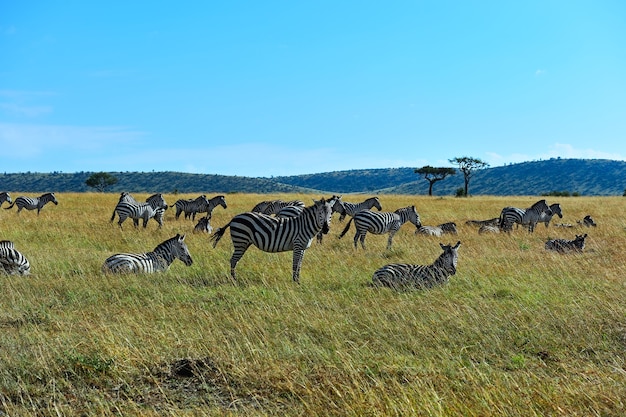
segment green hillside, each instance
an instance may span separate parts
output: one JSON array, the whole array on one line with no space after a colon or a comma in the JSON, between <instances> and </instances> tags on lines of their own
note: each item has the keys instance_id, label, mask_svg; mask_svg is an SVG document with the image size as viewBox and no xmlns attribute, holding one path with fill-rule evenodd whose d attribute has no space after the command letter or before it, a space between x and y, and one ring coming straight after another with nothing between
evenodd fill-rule
<instances>
[{"instance_id":1,"label":"green hillside","mask_svg":"<svg viewBox=\"0 0 626 417\"><path fill-rule=\"evenodd\" d=\"M308 192L331 193L364 193L411 194L423 195L428 193L428 182L419 175L414 173L415 167L400 168L352 170L293 176L266 178L181 173L177 172L110 172L119 182L107 191L187 193L291 193ZM626 161L592 159L557 159L519 163L477 171L471 180L469 190L471 195L539 195L557 192L591 196L623 195L626 185ZM0 173L0 191L34 193L51 191L60 192L84 192L93 190L85 185L86 180L93 172L67 173L27 173ZM433 194L437 196L455 195L457 189L463 186L463 175L458 173L434 184Z\"/></svg>"}]
</instances>

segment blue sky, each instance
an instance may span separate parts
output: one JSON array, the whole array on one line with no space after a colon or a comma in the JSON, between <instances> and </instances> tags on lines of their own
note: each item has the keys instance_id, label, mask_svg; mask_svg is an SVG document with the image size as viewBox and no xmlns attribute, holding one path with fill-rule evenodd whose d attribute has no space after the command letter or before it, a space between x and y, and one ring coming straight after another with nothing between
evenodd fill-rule
<instances>
[{"instance_id":1,"label":"blue sky","mask_svg":"<svg viewBox=\"0 0 626 417\"><path fill-rule=\"evenodd\" d=\"M194 1L182 2L136 1L0 1L0 154L3 172L167 171L267 177L357 169L434 166L452 166L447 160L463 156L477 157L493 166L555 157L626 159L626 2L620 1L375 1Z\"/></svg>"}]
</instances>

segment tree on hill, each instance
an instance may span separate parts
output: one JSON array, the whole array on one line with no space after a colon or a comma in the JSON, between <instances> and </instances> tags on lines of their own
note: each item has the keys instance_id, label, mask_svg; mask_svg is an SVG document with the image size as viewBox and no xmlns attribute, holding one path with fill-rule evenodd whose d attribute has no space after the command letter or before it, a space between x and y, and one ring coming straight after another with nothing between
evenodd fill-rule
<instances>
[{"instance_id":1,"label":"tree on hill","mask_svg":"<svg viewBox=\"0 0 626 417\"><path fill-rule=\"evenodd\" d=\"M88 187L94 188L101 192L104 192L106 188L116 184L119 180L114 176L105 172L99 172L95 173L88 177L85 183Z\"/></svg>"},{"instance_id":2,"label":"tree on hill","mask_svg":"<svg viewBox=\"0 0 626 417\"><path fill-rule=\"evenodd\" d=\"M489 164L477 158L469 157L456 157L448 161L453 164L458 165L458 169L463 173L464 179L464 196L468 197L469 183L471 178L475 173L478 170L485 168L489 166Z\"/></svg>"},{"instance_id":3,"label":"tree on hill","mask_svg":"<svg viewBox=\"0 0 626 417\"><path fill-rule=\"evenodd\" d=\"M429 182L429 186L428 195L432 197L432 192L434 183L444 180L448 175L453 175L457 172L454 168L444 167L439 167L425 166L414 171L414 172L421 175Z\"/></svg>"}]
</instances>

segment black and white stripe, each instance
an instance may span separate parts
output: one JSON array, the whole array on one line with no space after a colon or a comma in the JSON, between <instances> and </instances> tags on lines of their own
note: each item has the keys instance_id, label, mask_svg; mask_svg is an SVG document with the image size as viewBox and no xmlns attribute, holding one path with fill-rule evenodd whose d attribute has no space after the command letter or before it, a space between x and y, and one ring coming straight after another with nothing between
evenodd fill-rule
<instances>
[{"instance_id":1,"label":"black and white stripe","mask_svg":"<svg viewBox=\"0 0 626 417\"><path fill-rule=\"evenodd\" d=\"M372 281L375 286L384 286L396 289L411 288L425 289L446 283L449 279L449 277L456 274L458 257L458 249L461 243L460 240L455 246L439 244L444 252L430 265L425 265L403 264L398 263L385 265L377 270L373 275Z\"/></svg>"},{"instance_id":2,"label":"black and white stripe","mask_svg":"<svg viewBox=\"0 0 626 417\"><path fill-rule=\"evenodd\" d=\"M374 207L379 211L383 210L378 197L370 197L363 201L364 202L357 203L343 202L344 211L340 214L339 221L343 221L347 215L353 218L355 214L363 210L370 210Z\"/></svg>"},{"instance_id":3,"label":"black and white stripe","mask_svg":"<svg viewBox=\"0 0 626 417\"><path fill-rule=\"evenodd\" d=\"M51 202L58 206L58 202L54 194L50 192L42 195L38 197L31 197L21 196L17 197L15 201L9 206L4 209L10 209L16 204L18 208L17 213L19 213L23 209L32 210L37 209L38 216L41 210L47 203Z\"/></svg>"},{"instance_id":4,"label":"black and white stripe","mask_svg":"<svg viewBox=\"0 0 626 417\"><path fill-rule=\"evenodd\" d=\"M227 224L215 232L211 239L214 248L224 234L227 228L231 228L231 239L235 250L230 261L232 280L236 279L235 269L238 262L252 244L264 252L276 252L293 251L293 281L299 282L300 271L305 250L311 245L312 240L319 231L328 233L332 212L330 203L324 199L317 201L311 206L305 208L299 216L290 218L278 218L265 214L254 212L241 213L237 215Z\"/></svg>"},{"instance_id":5,"label":"black and white stripe","mask_svg":"<svg viewBox=\"0 0 626 417\"><path fill-rule=\"evenodd\" d=\"M510 232L514 223L528 226L528 231L533 232L536 225L544 212L547 215L552 215L552 212L549 206L547 205L546 200L540 200L527 209L522 209L515 207L506 207L501 211L499 225L500 229L504 231Z\"/></svg>"},{"instance_id":6,"label":"black and white stripe","mask_svg":"<svg viewBox=\"0 0 626 417\"><path fill-rule=\"evenodd\" d=\"M0 192L0 205L1 207L3 203L6 202L10 204L12 203L12 200L9 193L7 192Z\"/></svg>"},{"instance_id":7,"label":"black and white stripe","mask_svg":"<svg viewBox=\"0 0 626 417\"><path fill-rule=\"evenodd\" d=\"M269 215L277 214L281 210L289 206L296 206L301 208L305 208L305 203L299 200L288 201L278 200L269 200L258 203L250 212L257 212Z\"/></svg>"},{"instance_id":8,"label":"black and white stripe","mask_svg":"<svg viewBox=\"0 0 626 417\"><path fill-rule=\"evenodd\" d=\"M575 239L571 240L561 239L554 239L546 241L545 245L545 249L555 251L560 253L573 252L582 252L585 246L585 240L587 237L587 233L582 235L575 235Z\"/></svg>"},{"instance_id":9,"label":"black and white stripe","mask_svg":"<svg viewBox=\"0 0 626 417\"><path fill-rule=\"evenodd\" d=\"M122 193L119 201L115 208L111 221L113 221L116 213L119 217L118 224L120 228L125 220L130 217L133 221L134 226L138 228L139 219L143 219L143 227L146 227L149 219L154 218L161 228L163 224L163 219L164 213L168 206L162 194L158 193L147 198L145 203L138 202L129 194Z\"/></svg>"},{"instance_id":10,"label":"black and white stripe","mask_svg":"<svg viewBox=\"0 0 626 417\"><path fill-rule=\"evenodd\" d=\"M550 210L551 210L551 214L543 213L540 216L538 223L544 223L546 228L547 226L548 228L550 221L551 221L553 216L556 215L560 218L563 218L562 210L560 204L558 203L554 203L549 206Z\"/></svg>"},{"instance_id":11,"label":"black and white stripe","mask_svg":"<svg viewBox=\"0 0 626 417\"><path fill-rule=\"evenodd\" d=\"M10 275L30 275L30 264L26 257L17 250L16 250L12 241L4 240L0 242L0 272Z\"/></svg>"},{"instance_id":12,"label":"black and white stripe","mask_svg":"<svg viewBox=\"0 0 626 417\"><path fill-rule=\"evenodd\" d=\"M177 220L183 211L185 219L189 219L190 218L195 221L196 214L203 213L211 214L214 208L219 205L226 209L227 205L224 195L219 195L209 199L204 194L194 199L183 199L177 200L175 204L170 207L176 207L176 212L175 217Z\"/></svg>"},{"instance_id":13,"label":"black and white stripe","mask_svg":"<svg viewBox=\"0 0 626 417\"><path fill-rule=\"evenodd\" d=\"M354 238L354 246L357 247L357 242L361 240L361 245L365 250L365 241L366 233L380 234L389 233L387 249L391 248L394 236L403 224L408 221L414 224L417 228L421 227L420 217L413 205L408 207L401 208L393 212L376 212L369 210L363 210L357 213L350 220L339 236L339 238L343 237L349 229L353 220L355 224L356 231Z\"/></svg>"},{"instance_id":14,"label":"black and white stripe","mask_svg":"<svg viewBox=\"0 0 626 417\"><path fill-rule=\"evenodd\" d=\"M497 217L493 218L484 220L467 220L464 224L469 225L480 227L478 228L485 226L493 226L498 227L501 218Z\"/></svg>"},{"instance_id":15,"label":"black and white stripe","mask_svg":"<svg viewBox=\"0 0 626 417\"><path fill-rule=\"evenodd\" d=\"M185 265L190 266L193 262L187 246L184 240L186 235L177 235L159 244L152 252L142 253L121 253L113 255L106 259L102 267L103 273L151 273L164 271L168 270L175 259L180 259Z\"/></svg>"},{"instance_id":16,"label":"black and white stripe","mask_svg":"<svg viewBox=\"0 0 626 417\"><path fill-rule=\"evenodd\" d=\"M213 230L211 225L210 222L212 216L211 214L207 214L207 215L199 219L193 230L194 233L208 233L210 234L212 230Z\"/></svg>"}]
</instances>

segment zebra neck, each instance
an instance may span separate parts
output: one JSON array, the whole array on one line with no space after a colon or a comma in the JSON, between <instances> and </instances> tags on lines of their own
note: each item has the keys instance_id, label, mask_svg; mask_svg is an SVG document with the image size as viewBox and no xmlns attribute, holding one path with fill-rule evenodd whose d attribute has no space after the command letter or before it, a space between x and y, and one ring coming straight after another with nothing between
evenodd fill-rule
<instances>
[{"instance_id":1,"label":"zebra neck","mask_svg":"<svg viewBox=\"0 0 626 417\"><path fill-rule=\"evenodd\" d=\"M167 248L159 246L154 251L150 253L153 254L155 260L166 268L170 266L173 262L175 258L174 254Z\"/></svg>"}]
</instances>

